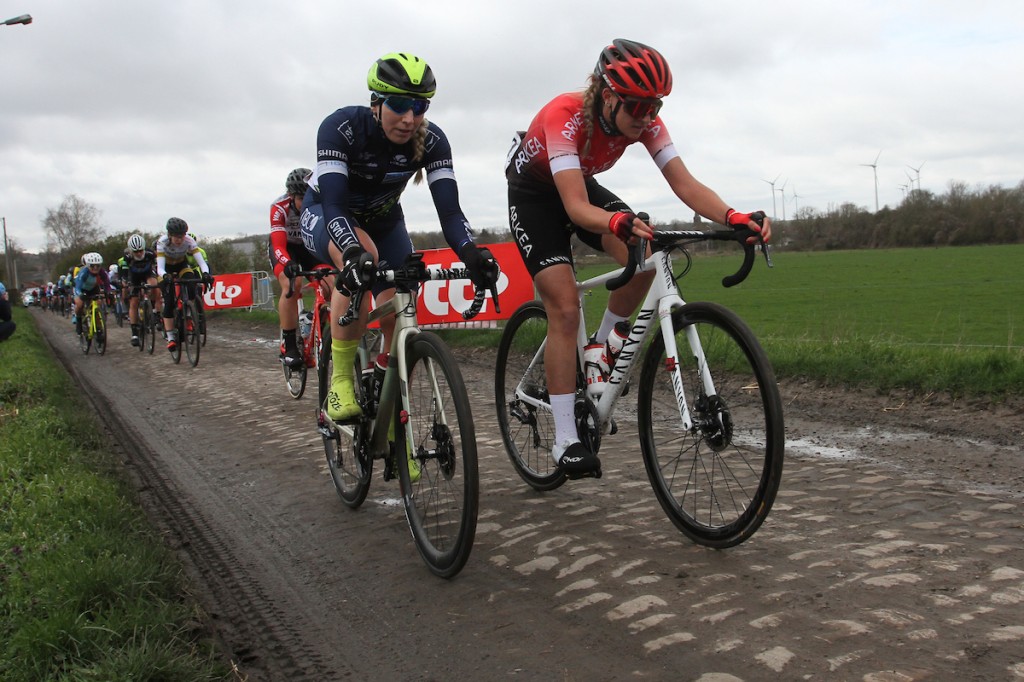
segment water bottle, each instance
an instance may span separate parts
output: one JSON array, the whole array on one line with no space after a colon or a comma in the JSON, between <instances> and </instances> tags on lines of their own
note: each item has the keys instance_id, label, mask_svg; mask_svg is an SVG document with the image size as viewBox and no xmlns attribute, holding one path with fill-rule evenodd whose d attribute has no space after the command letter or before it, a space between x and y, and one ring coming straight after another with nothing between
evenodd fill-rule
<instances>
[{"instance_id":1,"label":"water bottle","mask_svg":"<svg viewBox=\"0 0 1024 682\"><path fill-rule=\"evenodd\" d=\"M602 360L604 370L609 373L614 366L617 358L625 343L630 331L630 324L626 321L619 321L615 325L606 342L604 353Z\"/></svg>"},{"instance_id":2,"label":"water bottle","mask_svg":"<svg viewBox=\"0 0 1024 682\"><path fill-rule=\"evenodd\" d=\"M379 402L384 375L386 371L389 357L389 353L384 352L377 355L376 359L373 365L372 392L374 403Z\"/></svg>"},{"instance_id":3,"label":"water bottle","mask_svg":"<svg viewBox=\"0 0 1024 682\"><path fill-rule=\"evenodd\" d=\"M303 339L308 338L311 332L313 320L313 316L312 311L304 311L299 317L299 333Z\"/></svg>"},{"instance_id":4,"label":"water bottle","mask_svg":"<svg viewBox=\"0 0 1024 682\"><path fill-rule=\"evenodd\" d=\"M592 397L596 398L601 396L605 388L606 377L604 372L602 371L601 362L604 351L604 344L590 342L584 349L584 370L587 386L587 393Z\"/></svg>"}]
</instances>

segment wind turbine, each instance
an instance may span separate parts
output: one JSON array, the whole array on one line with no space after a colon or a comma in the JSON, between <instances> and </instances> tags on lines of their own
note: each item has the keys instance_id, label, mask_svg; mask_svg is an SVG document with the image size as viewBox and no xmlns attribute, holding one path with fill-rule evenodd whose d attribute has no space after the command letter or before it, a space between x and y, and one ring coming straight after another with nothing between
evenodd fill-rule
<instances>
[{"instance_id":1,"label":"wind turbine","mask_svg":"<svg viewBox=\"0 0 1024 682\"><path fill-rule=\"evenodd\" d=\"M920 170L923 166L925 162L922 162L918 167L914 167L909 165L907 167L915 171L917 184L917 189L921 191L920 178Z\"/></svg>"},{"instance_id":2,"label":"wind turbine","mask_svg":"<svg viewBox=\"0 0 1024 682\"><path fill-rule=\"evenodd\" d=\"M775 199L775 184L781 175L780 173L773 181L763 180L771 186L773 203L773 213L772 217L775 218L777 217L777 213Z\"/></svg>"},{"instance_id":3,"label":"wind turbine","mask_svg":"<svg viewBox=\"0 0 1024 682\"><path fill-rule=\"evenodd\" d=\"M788 180L784 181L780 189L778 190L782 196L782 220L784 221L786 220L785 203L785 195L784 191L786 183Z\"/></svg>"},{"instance_id":4,"label":"wind turbine","mask_svg":"<svg viewBox=\"0 0 1024 682\"><path fill-rule=\"evenodd\" d=\"M875 201L876 207L876 214L879 210L878 193L877 164L878 159L880 158L881 150L880 150L873 163L869 164L859 164L859 165L872 168L874 176Z\"/></svg>"},{"instance_id":5,"label":"wind turbine","mask_svg":"<svg viewBox=\"0 0 1024 682\"><path fill-rule=\"evenodd\" d=\"M795 207L794 214L795 218L798 214L799 210L798 199L800 195L796 194L795 185L794 184L792 198L794 202Z\"/></svg>"}]
</instances>

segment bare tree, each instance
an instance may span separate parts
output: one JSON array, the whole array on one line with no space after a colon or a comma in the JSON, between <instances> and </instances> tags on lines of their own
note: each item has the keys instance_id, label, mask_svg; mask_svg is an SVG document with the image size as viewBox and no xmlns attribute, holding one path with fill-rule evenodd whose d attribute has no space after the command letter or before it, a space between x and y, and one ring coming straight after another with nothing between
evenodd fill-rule
<instances>
[{"instance_id":1,"label":"bare tree","mask_svg":"<svg viewBox=\"0 0 1024 682\"><path fill-rule=\"evenodd\" d=\"M57 209L48 208L43 227L51 244L56 246L58 250L78 250L85 246L102 240L104 229L98 224L100 211L93 205L72 194L65 197Z\"/></svg>"}]
</instances>

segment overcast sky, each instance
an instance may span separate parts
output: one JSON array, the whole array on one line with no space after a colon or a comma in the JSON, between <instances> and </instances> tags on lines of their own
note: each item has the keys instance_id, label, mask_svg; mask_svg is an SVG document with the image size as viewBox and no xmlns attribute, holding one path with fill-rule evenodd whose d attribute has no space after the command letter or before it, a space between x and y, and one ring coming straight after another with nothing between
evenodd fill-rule
<instances>
[{"instance_id":1,"label":"overcast sky","mask_svg":"<svg viewBox=\"0 0 1024 682\"><path fill-rule=\"evenodd\" d=\"M98 207L106 232L162 230L168 216L181 216L204 239L268 232L269 208L290 168L314 165L316 131L323 118L340 106L367 103L366 72L374 59L390 51L411 51L431 64L440 86L428 116L444 129L452 143L463 208L476 228L507 226L503 164L513 130L525 128L538 108L558 93L581 89L602 47L620 36L658 47L672 66L675 88L661 113L683 158L694 174L739 210L763 209L780 217L807 206L823 211L847 201L874 210L873 162L877 161L879 203L895 207L919 167L921 188L942 194L953 179L973 186L1015 186L1024 179L1024 4L1017 0L863 0L843 3L808 0L538 1L271 2L267 0L0 0L0 20L28 12L32 25L0 26L0 208L10 238L29 252L43 249L42 217L71 193ZM612 170L598 177L634 207L660 220L690 219L693 212L676 200L639 144ZM439 230L427 189L411 185L403 198L410 230Z\"/></svg>"}]
</instances>

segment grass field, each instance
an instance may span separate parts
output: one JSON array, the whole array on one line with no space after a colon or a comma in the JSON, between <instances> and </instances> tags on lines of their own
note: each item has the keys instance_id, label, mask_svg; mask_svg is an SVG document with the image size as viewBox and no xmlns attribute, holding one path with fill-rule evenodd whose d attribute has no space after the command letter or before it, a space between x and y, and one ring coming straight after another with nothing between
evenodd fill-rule
<instances>
[{"instance_id":1,"label":"grass field","mask_svg":"<svg viewBox=\"0 0 1024 682\"><path fill-rule=\"evenodd\" d=\"M739 268L742 252L696 256L691 271L681 280L683 297L688 301L711 300L733 309L751 326L767 351L780 378L803 377L826 383L988 396L1024 395L1024 278L1018 273L1024 258L1024 245L819 252L774 252L774 269L768 269L760 257L747 281L731 290L721 287L721 278ZM494 331L446 331L445 337L452 345L497 345L499 334ZM606 302L606 294L599 290L585 300L586 314L591 332L598 323ZM607 264L581 267L581 279L609 270ZM271 311L254 313L273 323L277 315Z\"/></svg>"},{"instance_id":2,"label":"grass field","mask_svg":"<svg viewBox=\"0 0 1024 682\"><path fill-rule=\"evenodd\" d=\"M741 253L695 257L692 270L681 281L684 300L709 300L721 303L741 315L759 337L780 377L800 376L831 383L993 396L1024 393L1024 278L1018 273L1024 258L1024 245L937 248L929 249L867 250L832 252L775 252L770 270L760 258L747 282L731 289L721 287L721 277L737 270ZM588 320L596 324L604 305L605 297L596 295L586 303ZM580 275L589 276L605 268L597 267Z\"/></svg>"},{"instance_id":3,"label":"grass field","mask_svg":"<svg viewBox=\"0 0 1024 682\"><path fill-rule=\"evenodd\" d=\"M201 615L188 594L180 565L149 526L122 477L121 462L112 457L96 421L63 368L58 365L24 308L13 311L18 327L13 337L0 345L0 678L6 682L52 680L222 680L230 673L200 629Z\"/></svg>"}]
</instances>

